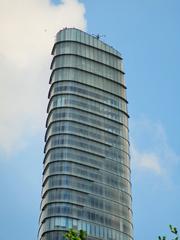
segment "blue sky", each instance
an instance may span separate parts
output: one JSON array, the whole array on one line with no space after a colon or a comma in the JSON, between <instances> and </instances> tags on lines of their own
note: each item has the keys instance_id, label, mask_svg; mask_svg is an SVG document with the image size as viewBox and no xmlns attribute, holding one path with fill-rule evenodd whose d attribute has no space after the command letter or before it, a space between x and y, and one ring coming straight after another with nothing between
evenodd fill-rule
<instances>
[{"instance_id":1,"label":"blue sky","mask_svg":"<svg viewBox=\"0 0 180 240\"><path fill-rule=\"evenodd\" d=\"M1 78L0 103L1 114L0 141L0 168L1 198L0 202L1 222L0 240L12 239L23 240L36 239L38 225L41 185L41 178L43 155L43 140L45 129L45 123L49 72L49 66L51 59L50 50L54 40L55 33L64 26L78 27L92 34L106 35L102 39L120 51L123 55L126 75L127 92L129 104L131 149L133 207L134 217L134 238L140 240L155 240L159 234L164 234L168 232L168 224L172 224L180 228L180 209L179 205L180 191L180 179L179 175L180 163L180 130L179 121L180 117L179 96L180 83L179 79L180 33L179 25L180 19L180 2L176 0L153 0L149 1L141 0L129 1L116 0L110 1L98 0L68 0L51 2L38 0L18 0L13 2L11 8L9 2L0 0L0 24L2 31L0 52Z\"/></svg>"}]
</instances>

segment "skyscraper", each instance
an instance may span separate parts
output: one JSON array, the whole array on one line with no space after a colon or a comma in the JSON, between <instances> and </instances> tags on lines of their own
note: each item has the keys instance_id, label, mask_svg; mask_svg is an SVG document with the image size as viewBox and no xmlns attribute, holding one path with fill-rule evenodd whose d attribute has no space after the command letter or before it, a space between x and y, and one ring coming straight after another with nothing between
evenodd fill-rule
<instances>
[{"instance_id":1,"label":"skyscraper","mask_svg":"<svg viewBox=\"0 0 180 240\"><path fill-rule=\"evenodd\" d=\"M101 41L98 36L96 37L74 28L67 28L58 32L56 38L52 53L54 55L51 66L52 72L50 79L49 102L47 110L48 114L46 125L47 128L45 136L44 161L43 180L39 235L39 240L62 240L65 232L70 228L87 231L88 239L132 240L131 182L130 181L130 164L128 132L128 119L126 93L126 89L122 64L122 58L120 53L110 46Z\"/></svg>"}]
</instances>

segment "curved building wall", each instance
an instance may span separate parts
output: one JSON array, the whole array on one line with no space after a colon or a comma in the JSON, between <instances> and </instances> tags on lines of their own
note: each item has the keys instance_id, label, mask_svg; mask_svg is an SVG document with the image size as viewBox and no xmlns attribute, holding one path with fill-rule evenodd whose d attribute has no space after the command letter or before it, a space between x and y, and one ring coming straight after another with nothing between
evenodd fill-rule
<instances>
[{"instance_id":1,"label":"curved building wall","mask_svg":"<svg viewBox=\"0 0 180 240\"><path fill-rule=\"evenodd\" d=\"M94 37L77 29L62 29L57 35L55 43L52 52L54 56L51 65L52 73L50 77L49 103L47 109L48 115L46 125L45 144L44 151L45 155L44 162L42 194L39 235L39 240L62 240L64 234L69 228L82 229L87 232L89 240L92 239L132 240L131 182L130 181L130 164L128 132L128 119L126 93L121 55L116 50Z\"/></svg>"}]
</instances>

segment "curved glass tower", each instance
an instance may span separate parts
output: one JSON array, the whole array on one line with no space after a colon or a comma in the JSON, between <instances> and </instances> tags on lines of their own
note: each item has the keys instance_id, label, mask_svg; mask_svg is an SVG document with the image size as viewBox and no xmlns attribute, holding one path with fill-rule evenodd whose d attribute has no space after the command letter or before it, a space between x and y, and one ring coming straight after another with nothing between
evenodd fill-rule
<instances>
[{"instance_id":1,"label":"curved glass tower","mask_svg":"<svg viewBox=\"0 0 180 240\"><path fill-rule=\"evenodd\" d=\"M88 239L123 240L132 240L132 217L131 202L130 163L128 132L128 119L126 93L126 87L124 81L124 74L122 66L122 59L120 53L100 40L82 31L72 28L67 28L58 32L56 38L52 53L54 55L51 66L52 72L50 79L49 102L47 110L48 114L46 126L45 143L44 154L45 152L44 164L42 194L39 235L39 240L62 240L65 232L70 228L87 231Z\"/></svg>"}]
</instances>

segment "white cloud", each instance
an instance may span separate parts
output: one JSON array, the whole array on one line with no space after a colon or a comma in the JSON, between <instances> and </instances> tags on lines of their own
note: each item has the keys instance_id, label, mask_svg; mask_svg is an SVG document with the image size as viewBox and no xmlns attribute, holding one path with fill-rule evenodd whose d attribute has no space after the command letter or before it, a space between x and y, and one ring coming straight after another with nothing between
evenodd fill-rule
<instances>
[{"instance_id":1,"label":"white cloud","mask_svg":"<svg viewBox=\"0 0 180 240\"><path fill-rule=\"evenodd\" d=\"M86 26L85 13L84 5L77 0L63 0L61 4L54 6L47 0L18 0L14 1L6 0L0 0L0 27L1 31L0 46L0 77L1 81L0 94L0 109L1 113L0 124L0 149L6 152L11 152L23 145L26 140L26 136L36 133L40 129L44 128L44 123L45 109L47 98L49 74L50 75L49 67L51 59L50 54L56 32L65 27L76 27L85 30Z\"/></svg>"},{"instance_id":2,"label":"white cloud","mask_svg":"<svg viewBox=\"0 0 180 240\"><path fill-rule=\"evenodd\" d=\"M156 153L154 153L142 152L135 147L131 147L132 160L133 160L135 165L139 168L144 170L148 170L153 172L159 175L162 175L164 172L164 170L160 163L159 155L158 157Z\"/></svg>"},{"instance_id":3,"label":"white cloud","mask_svg":"<svg viewBox=\"0 0 180 240\"><path fill-rule=\"evenodd\" d=\"M132 130L131 149L131 156L133 165L136 170L144 171L149 171L161 176L167 176L170 172L173 167L179 162L180 158L172 148L169 143L164 127L160 122L156 123L144 118L140 120L132 121L131 132Z\"/></svg>"}]
</instances>

